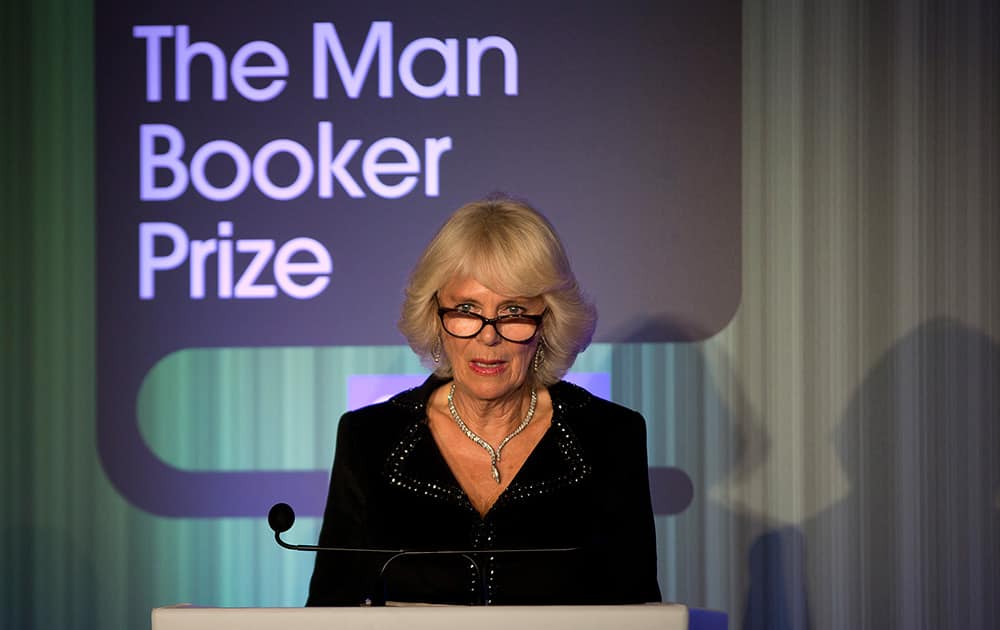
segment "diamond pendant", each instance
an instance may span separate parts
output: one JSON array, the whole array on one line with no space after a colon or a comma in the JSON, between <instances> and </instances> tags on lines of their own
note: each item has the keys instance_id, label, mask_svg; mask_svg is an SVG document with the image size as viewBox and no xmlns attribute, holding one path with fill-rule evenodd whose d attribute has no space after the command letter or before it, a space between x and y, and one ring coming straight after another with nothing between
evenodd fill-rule
<instances>
[{"instance_id":1,"label":"diamond pendant","mask_svg":"<svg viewBox=\"0 0 1000 630\"><path fill-rule=\"evenodd\" d=\"M502 449L509 441L521 433L531 421L535 412L537 401L537 392L533 386L530 393L530 400L528 410L520 425L503 439L495 450L492 446L470 429L462 419L454 403L454 396L456 388L456 384L452 382L447 398L449 413L461 431L472 441L484 449L491 456L491 471L494 481L499 485L501 481L498 463Z\"/></svg>"}]
</instances>

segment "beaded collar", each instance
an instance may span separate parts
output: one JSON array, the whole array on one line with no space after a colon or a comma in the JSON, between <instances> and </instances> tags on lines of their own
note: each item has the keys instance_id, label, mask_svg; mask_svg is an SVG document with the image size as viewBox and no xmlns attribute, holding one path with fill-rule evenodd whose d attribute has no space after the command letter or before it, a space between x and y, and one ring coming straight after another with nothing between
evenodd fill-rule
<instances>
[{"instance_id":1,"label":"beaded collar","mask_svg":"<svg viewBox=\"0 0 1000 630\"><path fill-rule=\"evenodd\" d=\"M591 467L575 433L569 425L567 416L574 410L586 406L592 396L585 390L567 382L559 382L548 388L554 409L551 425L515 477L487 513L487 518L497 511L580 483L591 474ZM384 470L385 479L392 485L425 497L463 507L478 517L478 513L452 474L431 435L426 422L426 404L433 391L448 380L432 376L420 386L397 395L388 402L413 419L388 457Z\"/></svg>"}]
</instances>

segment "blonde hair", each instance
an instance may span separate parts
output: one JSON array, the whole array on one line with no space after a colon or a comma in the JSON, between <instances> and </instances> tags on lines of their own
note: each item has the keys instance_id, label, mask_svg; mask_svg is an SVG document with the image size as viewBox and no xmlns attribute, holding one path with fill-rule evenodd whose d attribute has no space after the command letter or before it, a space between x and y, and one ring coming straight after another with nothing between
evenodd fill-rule
<instances>
[{"instance_id":1,"label":"blonde hair","mask_svg":"<svg viewBox=\"0 0 1000 630\"><path fill-rule=\"evenodd\" d=\"M526 203L505 196L495 195L460 207L443 225L427 247L413 270L405 295L399 327L413 350L429 364L432 352L440 350L442 330L437 312L436 293L454 277L470 277L496 293L513 296L542 297L548 310L540 328L540 344L544 344L543 359L533 377L538 384L548 386L560 380L581 352L590 344L597 319L596 308L583 294L570 267L564 248L550 223L539 213ZM449 378L453 372L443 352L434 373Z\"/></svg>"}]
</instances>

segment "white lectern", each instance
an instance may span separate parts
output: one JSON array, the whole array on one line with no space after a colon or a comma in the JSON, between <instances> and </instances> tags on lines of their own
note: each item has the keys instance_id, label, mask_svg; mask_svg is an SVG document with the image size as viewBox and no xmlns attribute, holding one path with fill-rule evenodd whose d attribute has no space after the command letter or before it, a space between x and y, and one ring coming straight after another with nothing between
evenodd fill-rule
<instances>
[{"instance_id":1,"label":"white lectern","mask_svg":"<svg viewBox=\"0 0 1000 630\"><path fill-rule=\"evenodd\" d=\"M395 630L511 630L607 630L688 630L688 609L681 604L647 604L643 605L596 606L425 606L326 608L201 608L184 605L159 608L152 610L152 630Z\"/></svg>"}]
</instances>

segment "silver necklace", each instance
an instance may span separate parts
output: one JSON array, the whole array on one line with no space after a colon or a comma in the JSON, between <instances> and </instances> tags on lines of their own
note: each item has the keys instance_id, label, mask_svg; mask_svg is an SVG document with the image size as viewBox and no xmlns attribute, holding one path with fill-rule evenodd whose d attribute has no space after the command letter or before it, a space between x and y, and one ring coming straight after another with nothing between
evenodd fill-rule
<instances>
[{"instance_id":1,"label":"silver necklace","mask_svg":"<svg viewBox=\"0 0 1000 630\"><path fill-rule=\"evenodd\" d=\"M528 411L525 417L517 428L503 439L496 449L468 427L461 417L454 403L455 384L453 381L447 398L448 406L451 416L458 426L469 439L487 451L490 457L492 475L495 482L500 485L500 473L498 467L502 450L507 443L525 429L531 421L534 415L537 401L536 387L532 387Z\"/></svg>"}]
</instances>

